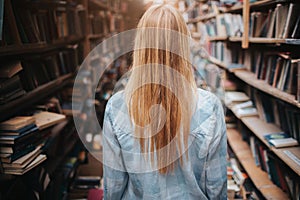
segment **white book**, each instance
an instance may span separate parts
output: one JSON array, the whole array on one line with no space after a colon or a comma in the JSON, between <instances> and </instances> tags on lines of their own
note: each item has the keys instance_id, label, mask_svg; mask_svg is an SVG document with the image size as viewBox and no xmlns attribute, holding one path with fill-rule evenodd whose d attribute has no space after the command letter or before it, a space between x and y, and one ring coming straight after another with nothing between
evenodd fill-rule
<instances>
[{"instance_id":1,"label":"white book","mask_svg":"<svg viewBox=\"0 0 300 200\"><path fill-rule=\"evenodd\" d=\"M282 147L297 146L298 144L297 140L294 139L290 137L290 138L277 139L273 139L269 140L269 143L278 148Z\"/></svg>"}]
</instances>

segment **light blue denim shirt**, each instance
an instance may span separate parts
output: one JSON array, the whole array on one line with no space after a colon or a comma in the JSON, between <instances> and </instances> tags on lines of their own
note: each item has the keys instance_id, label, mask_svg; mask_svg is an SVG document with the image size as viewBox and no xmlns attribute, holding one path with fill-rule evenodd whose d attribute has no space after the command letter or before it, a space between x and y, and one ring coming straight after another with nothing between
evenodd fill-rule
<instances>
[{"instance_id":1,"label":"light blue denim shirt","mask_svg":"<svg viewBox=\"0 0 300 200\"><path fill-rule=\"evenodd\" d=\"M175 168L174 172L166 175L161 174L157 171L149 170L151 166L145 162L140 154L140 149L139 144L133 136L133 129L131 126L123 91L119 92L112 96L107 104L104 121L103 134L103 150L104 172L104 199L113 199L111 200L126 199L130 200L139 199L177 199L182 200L195 199L199 200L212 199L227 199L227 186L226 153L227 149L226 130L222 105L218 98L214 94L201 89L197 89L198 100L196 110L193 115L191 123L191 129L189 137L188 158L182 165L178 164Z\"/></svg>"}]
</instances>

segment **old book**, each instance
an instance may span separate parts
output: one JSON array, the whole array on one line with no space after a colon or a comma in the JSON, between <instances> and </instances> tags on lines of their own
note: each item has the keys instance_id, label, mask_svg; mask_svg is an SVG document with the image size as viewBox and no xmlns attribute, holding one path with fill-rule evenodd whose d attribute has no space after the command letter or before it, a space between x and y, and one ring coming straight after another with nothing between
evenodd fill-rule
<instances>
[{"instance_id":1,"label":"old book","mask_svg":"<svg viewBox=\"0 0 300 200\"><path fill-rule=\"evenodd\" d=\"M0 78L10 78L17 73L22 70L22 66L20 61L12 61L14 62L3 63L1 67L0 68Z\"/></svg>"},{"instance_id":2,"label":"old book","mask_svg":"<svg viewBox=\"0 0 300 200\"><path fill-rule=\"evenodd\" d=\"M288 134L283 132L278 132L280 133L275 133L265 134L264 137L268 142L269 143L273 146L277 148L283 147L296 146L298 145L298 142Z\"/></svg>"},{"instance_id":3,"label":"old book","mask_svg":"<svg viewBox=\"0 0 300 200\"><path fill-rule=\"evenodd\" d=\"M283 31L282 36L282 38L287 38L291 36L292 29L294 28L296 24L297 18L299 15L299 11L300 11L299 7L300 6L293 3L291 3L288 10L287 17Z\"/></svg>"},{"instance_id":4,"label":"old book","mask_svg":"<svg viewBox=\"0 0 300 200\"><path fill-rule=\"evenodd\" d=\"M1 123L0 124L0 130L18 130L28 125L36 123L35 122L35 118L31 116L17 116Z\"/></svg>"},{"instance_id":5,"label":"old book","mask_svg":"<svg viewBox=\"0 0 300 200\"><path fill-rule=\"evenodd\" d=\"M39 112L35 114L34 115L35 120L36 118L36 123L37 127L41 130L49 127L58 123L62 121L66 118L65 115L60 114L56 113L41 111L43 112Z\"/></svg>"},{"instance_id":6,"label":"old book","mask_svg":"<svg viewBox=\"0 0 300 200\"><path fill-rule=\"evenodd\" d=\"M39 145L32 151L27 154L16 160L11 163L3 163L3 168L6 169L18 169L16 168L22 169L24 168L36 158L41 152L42 145Z\"/></svg>"},{"instance_id":7,"label":"old book","mask_svg":"<svg viewBox=\"0 0 300 200\"><path fill-rule=\"evenodd\" d=\"M276 15L276 25L275 34L275 38L282 38L282 34L284 29L287 13L288 15L288 11L289 5L287 5L277 4L277 10L278 8Z\"/></svg>"},{"instance_id":8,"label":"old book","mask_svg":"<svg viewBox=\"0 0 300 200\"><path fill-rule=\"evenodd\" d=\"M46 155L41 154L33 160L25 169L4 169L4 173L6 174L21 175L22 175L29 171L35 167L40 164L47 159Z\"/></svg>"}]
</instances>

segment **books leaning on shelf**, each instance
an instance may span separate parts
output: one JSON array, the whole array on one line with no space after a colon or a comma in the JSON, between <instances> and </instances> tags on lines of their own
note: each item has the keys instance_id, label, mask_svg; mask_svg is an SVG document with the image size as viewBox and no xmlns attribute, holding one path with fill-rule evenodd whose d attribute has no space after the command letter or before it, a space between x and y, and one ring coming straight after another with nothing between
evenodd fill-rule
<instances>
[{"instance_id":1,"label":"books leaning on shelf","mask_svg":"<svg viewBox=\"0 0 300 200\"><path fill-rule=\"evenodd\" d=\"M297 140L296 140L288 135L289 134L282 132L278 132L280 133L275 133L265 134L264 137L271 145L277 148L286 147L295 146L299 145L298 144Z\"/></svg>"}]
</instances>

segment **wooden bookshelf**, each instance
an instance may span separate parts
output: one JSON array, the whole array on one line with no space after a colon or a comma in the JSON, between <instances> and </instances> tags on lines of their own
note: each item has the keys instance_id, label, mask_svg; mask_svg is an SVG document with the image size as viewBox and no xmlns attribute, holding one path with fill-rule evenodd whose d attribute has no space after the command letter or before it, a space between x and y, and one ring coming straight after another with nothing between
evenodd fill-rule
<instances>
[{"instance_id":1,"label":"wooden bookshelf","mask_svg":"<svg viewBox=\"0 0 300 200\"><path fill-rule=\"evenodd\" d=\"M84 38L85 37L80 37L72 36L54 42L50 44L44 43L28 44L16 45L12 45L0 47L0 55L3 56L13 56L22 55L26 54L26 55L30 54L45 53L51 51L58 50L56 49L62 48L69 44L72 44L77 43L83 40Z\"/></svg>"},{"instance_id":2,"label":"wooden bookshelf","mask_svg":"<svg viewBox=\"0 0 300 200\"><path fill-rule=\"evenodd\" d=\"M250 149L248 144L244 141L243 142L242 137L240 133L235 129L227 129L227 134L228 142L238 159L241 164L256 187L262 194L266 199L276 199L281 200L288 199L288 197L286 193L285 193L279 188L274 184L272 182L269 178L267 173L263 171L258 167L256 165Z\"/></svg>"},{"instance_id":3,"label":"wooden bookshelf","mask_svg":"<svg viewBox=\"0 0 300 200\"><path fill-rule=\"evenodd\" d=\"M258 80L255 75L254 73L244 70L239 70L234 72L234 74L239 78L248 84L266 93L271 95L284 101L300 108L300 103L298 102L297 101L295 96L287 93L276 88L275 88L268 84L263 80Z\"/></svg>"},{"instance_id":4,"label":"wooden bookshelf","mask_svg":"<svg viewBox=\"0 0 300 200\"><path fill-rule=\"evenodd\" d=\"M267 146L268 146L271 151L272 151L297 174L300 176L300 166L288 157L284 152L284 150L291 150L297 157L298 155L300 160L300 147L279 148L277 149L269 144L264 138L265 134L282 132L282 130L276 126L277 125L271 123L267 123L257 117L245 117L241 119L244 124Z\"/></svg>"},{"instance_id":5,"label":"wooden bookshelf","mask_svg":"<svg viewBox=\"0 0 300 200\"><path fill-rule=\"evenodd\" d=\"M16 99L0 107L0 113L5 113L7 114L3 115L0 116L0 120L3 120L14 115L15 114L19 111L25 108L29 107L33 105L44 98L52 94L60 89L65 86L68 82L74 75L73 73L69 73L60 77L57 79L40 86L35 89Z\"/></svg>"}]
</instances>

